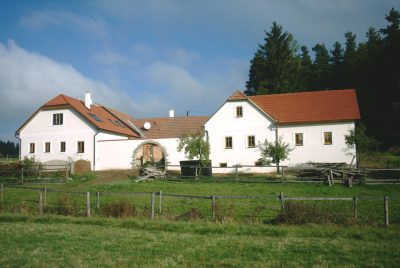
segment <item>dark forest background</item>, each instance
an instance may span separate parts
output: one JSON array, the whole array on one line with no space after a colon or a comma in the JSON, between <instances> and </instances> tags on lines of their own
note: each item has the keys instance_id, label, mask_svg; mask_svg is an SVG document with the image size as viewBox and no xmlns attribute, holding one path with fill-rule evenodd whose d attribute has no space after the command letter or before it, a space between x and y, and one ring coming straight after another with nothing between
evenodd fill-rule
<instances>
[{"instance_id":1,"label":"dark forest background","mask_svg":"<svg viewBox=\"0 0 400 268\"><path fill-rule=\"evenodd\" d=\"M254 56L250 62L249 78L246 83L245 95L274 94L304 91L343 89L356 89L362 119L361 123L366 126L367 134L375 140L373 147L387 149L400 146L400 23L400 12L392 8L386 16L387 26L381 29L371 27L366 30L366 41L358 43L356 35L349 31L344 34L346 43L335 42L332 48L328 48L321 42L311 48L314 57L310 57L310 50L305 46L300 46L291 34L283 30L282 26L274 22L270 30L265 32L264 44L260 44Z\"/></svg>"}]
</instances>

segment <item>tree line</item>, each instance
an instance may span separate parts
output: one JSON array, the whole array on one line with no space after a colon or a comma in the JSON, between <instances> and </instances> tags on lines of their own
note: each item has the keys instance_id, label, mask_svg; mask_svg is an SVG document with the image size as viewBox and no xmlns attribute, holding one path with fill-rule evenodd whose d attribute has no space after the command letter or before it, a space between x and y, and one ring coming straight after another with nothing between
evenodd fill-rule
<instances>
[{"instance_id":1,"label":"tree line","mask_svg":"<svg viewBox=\"0 0 400 268\"><path fill-rule=\"evenodd\" d=\"M12 142L8 141L4 141L0 140L0 157L13 156L18 156L19 154L19 144L17 143Z\"/></svg>"},{"instance_id":2,"label":"tree line","mask_svg":"<svg viewBox=\"0 0 400 268\"><path fill-rule=\"evenodd\" d=\"M385 149L395 146L400 146L400 23L400 12L392 8L386 16L387 26L381 29L371 27L366 30L366 41L357 43L355 34L350 31L345 33L345 44L336 41L330 50L323 43L318 43L311 49L314 55L313 59L307 46L300 46L291 34L283 30L282 26L274 21L269 32L265 32L264 44L260 44L250 63L249 77L246 83L245 95L274 94L304 91L341 89L356 88L362 118L361 122L366 125L368 134L376 139L375 145Z\"/></svg>"}]
</instances>

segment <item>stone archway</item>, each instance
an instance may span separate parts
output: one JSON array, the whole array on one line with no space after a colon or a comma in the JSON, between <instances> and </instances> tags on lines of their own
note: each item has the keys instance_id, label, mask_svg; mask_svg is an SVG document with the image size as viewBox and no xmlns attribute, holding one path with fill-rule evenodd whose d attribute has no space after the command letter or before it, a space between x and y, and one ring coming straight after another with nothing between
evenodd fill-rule
<instances>
[{"instance_id":1,"label":"stone archway","mask_svg":"<svg viewBox=\"0 0 400 268\"><path fill-rule=\"evenodd\" d=\"M155 164L165 166L166 158L167 154L165 149L161 144L157 142L152 140L148 140L143 142L137 146L133 153L133 164L138 167L140 167L147 164Z\"/></svg>"}]
</instances>

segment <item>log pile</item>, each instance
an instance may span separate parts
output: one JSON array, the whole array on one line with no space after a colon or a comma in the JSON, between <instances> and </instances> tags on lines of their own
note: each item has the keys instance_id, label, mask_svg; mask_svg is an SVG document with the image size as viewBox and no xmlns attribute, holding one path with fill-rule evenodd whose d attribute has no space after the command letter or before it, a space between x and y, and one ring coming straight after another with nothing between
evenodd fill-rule
<instances>
[{"instance_id":1,"label":"log pile","mask_svg":"<svg viewBox=\"0 0 400 268\"><path fill-rule=\"evenodd\" d=\"M137 182L144 181L150 179L165 179L166 177L166 170L154 167L152 167L148 166L150 167L145 167L140 169L139 174L139 178L135 181Z\"/></svg>"},{"instance_id":2,"label":"log pile","mask_svg":"<svg viewBox=\"0 0 400 268\"><path fill-rule=\"evenodd\" d=\"M297 175L298 177L309 178L313 178L313 180L325 180L331 187L335 182L341 182L351 187L354 181L361 181L365 175L358 170L350 169L346 163L308 163L307 168L300 169Z\"/></svg>"}]
</instances>

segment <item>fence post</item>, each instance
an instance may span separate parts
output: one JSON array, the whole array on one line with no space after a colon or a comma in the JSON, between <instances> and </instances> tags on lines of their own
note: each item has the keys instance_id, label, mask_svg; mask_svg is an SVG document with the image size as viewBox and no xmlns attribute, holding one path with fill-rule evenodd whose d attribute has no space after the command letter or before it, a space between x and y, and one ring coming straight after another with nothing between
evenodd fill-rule
<instances>
[{"instance_id":1,"label":"fence post","mask_svg":"<svg viewBox=\"0 0 400 268\"><path fill-rule=\"evenodd\" d=\"M68 169L69 168L65 167L65 180L69 179L68 178Z\"/></svg>"},{"instance_id":2,"label":"fence post","mask_svg":"<svg viewBox=\"0 0 400 268\"><path fill-rule=\"evenodd\" d=\"M211 196L212 204L211 203L212 213L212 220L214 221L216 220L215 209L215 197L213 196Z\"/></svg>"},{"instance_id":3,"label":"fence post","mask_svg":"<svg viewBox=\"0 0 400 268\"><path fill-rule=\"evenodd\" d=\"M152 221L154 219L155 211L155 193L153 193L155 192L151 193L151 217Z\"/></svg>"},{"instance_id":4,"label":"fence post","mask_svg":"<svg viewBox=\"0 0 400 268\"><path fill-rule=\"evenodd\" d=\"M96 192L97 201L96 206L98 210L100 207L100 192Z\"/></svg>"},{"instance_id":5,"label":"fence post","mask_svg":"<svg viewBox=\"0 0 400 268\"><path fill-rule=\"evenodd\" d=\"M1 203L5 202L4 201L4 186L2 182L1 184Z\"/></svg>"},{"instance_id":6,"label":"fence post","mask_svg":"<svg viewBox=\"0 0 400 268\"><path fill-rule=\"evenodd\" d=\"M42 190L40 190L39 193L39 214L42 215L43 215L43 201Z\"/></svg>"},{"instance_id":7,"label":"fence post","mask_svg":"<svg viewBox=\"0 0 400 268\"><path fill-rule=\"evenodd\" d=\"M284 168L282 165L281 169L282 167L282 171L281 182L284 183L285 175Z\"/></svg>"},{"instance_id":8,"label":"fence post","mask_svg":"<svg viewBox=\"0 0 400 268\"><path fill-rule=\"evenodd\" d=\"M235 181L238 182L238 166L236 163L235 168Z\"/></svg>"},{"instance_id":9,"label":"fence post","mask_svg":"<svg viewBox=\"0 0 400 268\"><path fill-rule=\"evenodd\" d=\"M44 204L46 207L47 201L47 189L45 186L44 191Z\"/></svg>"},{"instance_id":10,"label":"fence post","mask_svg":"<svg viewBox=\"0 0 400 268\"><path fill-rule=\"evenodd\" d=\"M86 197L86 211L87 217L90 217L91 213L90 208L90 192L87 192Z\"/></svg>"},{"instance_id":11,"label":"fence post","mask_svg":"<svg viewBox=\"0 0 400 268\"><path fill-rule=\"evenodd\" d=\"M389 226L389 211L388 200L388 196L385 196L384 199L384 222L385 226Z\"/></svg>"},{"instance_id":12,"label":"fence post","mask_svg":"<svg viewBox=\"0 0 400 268\"><path fill-rule=\"evenodd\" d=\"M284 196L283 192L280 192L279 199L280 199L281 207L282 211L284 211Z\"/></svg>"},{"instance_id":13,"label":"fence post","mask_svg":"<svg viewBox=\"0 0 400 268\"><path fill-rule=\"evenodd\" d=\"M364 182L368 181L367 180L367 172L365 168L364 167L363 181Z\"/></svg>"},{"instance_id":14,"label":"fence post","mask_svg":"<svg viewBox=\"0 0 400 268\"><path fill-rule=\"evenodd\" d=\"M21 183L23 183L24 179L24 169L25 168L21 167Z\"/></svg>"},{"instance_id":15,"label":"fence post","mask_svg":"<svg viewBox=\"0 0 400 268\"><path fill-rule=\"evenodd\" d=\"M162 211L162 192L160 189L159 194L159 212L161 215Z\"/></svg>"},{"instance_id":16,"label":"fence post","mask_svg":"<svg viewBox=\"0 0 400 268\"><path fill-rule=\"evenodd\" d=\"M354 221L358 222L357 221L358 219L358 209L357 204L358 206L358 200L357 196L354 196L353 199L353 211L354 209L353 213Z\"/></svg>"}]
</instances>

